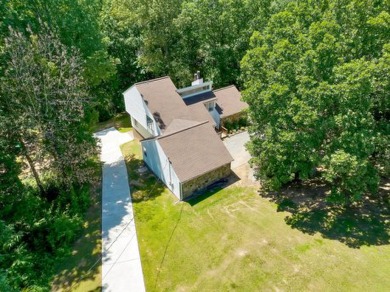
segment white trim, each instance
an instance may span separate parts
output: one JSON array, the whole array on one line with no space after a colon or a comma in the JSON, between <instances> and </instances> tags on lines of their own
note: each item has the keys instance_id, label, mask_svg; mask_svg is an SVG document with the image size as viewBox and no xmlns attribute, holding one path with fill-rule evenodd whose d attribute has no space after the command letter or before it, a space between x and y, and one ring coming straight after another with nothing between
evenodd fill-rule
<instances>
[{"instance_id":1,"label":"white trim","mask_svg":"<svg viewBox=\"0 0 390 292\"><path fill-rule=\"evenodd\" d=\"M179 89L176 90L176 91L183 99L189 97L203 93L207 92L212 91L212 86L213 82L211 81L200 84ZM204 87L207 87L207 89L206 89L189 94L185 94L186 92L190 92Z\"/></svg>"}]
</instances>

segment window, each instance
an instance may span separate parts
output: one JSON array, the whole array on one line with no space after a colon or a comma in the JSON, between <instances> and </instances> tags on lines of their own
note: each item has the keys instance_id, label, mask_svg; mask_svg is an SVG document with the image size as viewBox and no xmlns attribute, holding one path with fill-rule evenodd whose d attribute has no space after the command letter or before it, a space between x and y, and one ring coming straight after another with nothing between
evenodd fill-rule
<instances>
[{"instance_id":1,"label":"window","mask_svg":"<svg viewBox=\"0 0 390 292\"><path fill-rule=\"evenodd\" d=\"M209 102L205 103L205 107L209 110L207 111L213 111L214 109L214 101Z\"/></svg>"},{"instance_id":2,"label":"window","mask_svg":"<svg viewBox=\"0 0 390 292\"><path fill-rule=\"evenodd\" d=\"M147 152L145 147L143 147L143 153L146 158L147 156Z\"/></svg>"},{"instance_id":3,"label":"window","mask_svg":"<svg viewBox=\"0 0 390 292\"><path fill-rule=\"evenodd\" d=\"M147 125L148 129L152 132L154 131L153 125L153 121L149 116L145 117L147 118Z\"/></svg>"}]
</instances>

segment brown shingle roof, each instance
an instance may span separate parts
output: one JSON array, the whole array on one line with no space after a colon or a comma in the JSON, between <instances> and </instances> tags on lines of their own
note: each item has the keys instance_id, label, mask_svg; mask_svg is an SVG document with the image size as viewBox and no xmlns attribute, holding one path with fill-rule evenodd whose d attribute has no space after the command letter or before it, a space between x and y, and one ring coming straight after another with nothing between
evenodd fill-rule
<instances>
[{"instance_id":1,"label":"brown shingle roof","mask_svg":"<svg viewBox=\"0 0 390 292\"><path fill-rule=\"evenodd\" d=\"M192 119L198 121L203 121L208 120L211 124L215 126L216 124L214 120L206 108L203 103L196 103L188 106L187 107L189 110L188 117L187 115L188 119Z\"/></svg>"},{"instance_id":2,"label":"brown shingle roof","mask_svg":"<svg viewBox=\"0 0 390 292\"><path fill-rule=\"evenodd\" d=\"M161 123L166 127L160 130L163 131L168 128L172 121L176 119L191 120L199 122L207 120L213 121L206 108L201 104L196 105L190 107L186 105L181 96L176 92L176 88L169 76L138 83L135 84L137 89L142 95L151 113L156 117L156 113Z\"/></svg>"},{"instance_id":3,"label":"brown shingle roof","mask_svg":"<svg viewBox=\"0 0 390 292\"><path fill-rule=\"evenodd\" d=\"M166 129L164 132L164 135L168 135L194 126L199 124L199 122L195 121L180 119L174 119Z\"/></svg>"},{"instance_id":4,"label":"brown shingle roof","mask_svg":"<svg viewBox=\"0 0 390 292\"><path fill-rule=\"evenodd\" d=\"M187 107L182 99L176 92L176 88L172 81L168 76L160 78L138 83L136 83L136 87L143 97L148 107L152 114L158 113L159 116L162 122L165 126L169 125L178 113L185 112Z\"/></svg>"},{"instance_id":5,"label":"brown shingle roof","mask_svg":"<svg viewBox=\"0 0 390 292\"><path fill-rule=\"evenodd\" d=\"M232 157L218 136L210 123L207 121L188 128L168 135L164 135L157 138L166 155L167 155L171 162L176 174L181 182L184 182L213 170L226 164L230 163L233 159Z\"/></svg>"},{"instance_id":6,"label":"brown shingle roof","mask_svg":"<svg viewBox=\"0 0 390 292\"><path fill-rule=\"evenodd\" d=\"M248 107L248 104L242 101L241 100L241 94L236 87L234 85L216 90L213 91L217 99L217 109L220 114L222 118L238 113Z\"/></svg>"},{"instance_id":7,"label":"brown shingle roof","mask_svg":"<svg viewBox=\"0 0 390 292\"><path fill-rule=\"evenodd\" d=\"M205 107L203 103L208 100L217 98L217 104L222 108L221 115L223 117L238 113L248 105L240 100L241 96L238 90L233 86L228 87L194 97L185 102L180 95L176 92L176 88L169 76L156 79L147 81L136 84L136 87L143 97L150 111L164 126L163 131L163 135L152 139L157 139L166 154L170 160L175 171L180 181L184 182L197 177L231 162L233 159L214 129L215 123L208 111Z\"/></svg>"}]
</instances>

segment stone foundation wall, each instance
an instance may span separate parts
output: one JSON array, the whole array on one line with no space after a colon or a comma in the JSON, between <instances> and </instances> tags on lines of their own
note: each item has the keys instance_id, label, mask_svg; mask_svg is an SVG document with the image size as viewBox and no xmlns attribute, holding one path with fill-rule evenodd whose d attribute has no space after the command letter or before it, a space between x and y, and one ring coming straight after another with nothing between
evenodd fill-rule
<instances>
[{"instance_id":1,"label":"stone foundation wall","mask_svg":"<svg viewBox=\"0 0 390 292\"><path fill-rule=\"evenodd\" d=\"M195 191L203 189L222 178L229 176L231 172L230 163L229 163L214 170L200 176L182 184L182 199L186 199L184 198L191 196Z\"/></svg>"}]
</instances>

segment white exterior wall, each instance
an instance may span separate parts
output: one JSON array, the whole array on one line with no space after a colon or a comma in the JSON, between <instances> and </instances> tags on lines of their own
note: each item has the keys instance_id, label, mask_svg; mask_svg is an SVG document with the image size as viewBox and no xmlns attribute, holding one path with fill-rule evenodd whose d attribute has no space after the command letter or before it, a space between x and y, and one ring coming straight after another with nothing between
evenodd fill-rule
<instances>
[{"instance_id":1,"label":"white exterior wall","mask_svg":"<svg viewBox=\"0 0 390 292\"><path fill-rule=\"evenodd\" d=\"M150 112L141 95L137 89L136 86L132 86L127 90L123 93L124 97L126 111L129 113L132 118L132 126L142 135L146 138L157 136L161 134L160 130L157 125L152 114ZM153 131L150 131L147 124L147 119L147 115L153 122ZM142 127L137 127L134 122L134 118L141 126Z\"/></svg>"},{"instance_id":2,"label":"white exterior wall","mask_svg":"<svg viewBox=\"0 0 390 292\"><path fill-rule=\"evenodd\" d=\"M183 99L196 95L211 91L212 89L212 81L207 82L203 83L203 78L201 83L187 87L179 89L176 90L176 91ZM208 88L204 90L202 89L203 87L207 87Z\"/></svg>"},{"instance_id":3,"label":"white exterior wall","mask_svg":"<svg viewBox=\"0 0 390 292\"><path fill-rule=\"evenodd\" d=\"M147 140L141 141L144 161L160 180L164 182L164 183L178 199L181 199L181 195L180 182L174 170L162 148L157 140L151 139L153 140ZM144 154L146 150L146 155Z\"/></svg>"},{"instance_id":4,"label":"white exterior wall","mask_svg":"<svg viewBox=\"0 0 390 292\"><path fill-rule=\"evenodd\" d=\"M131 122L132 126L141 136L145 138L149 138L153 137L151 133L140 124L132 117L131 118Z\"/></svg>"},{"instance_id":5,"label":"white exterior wall","mask_svg":"<svg viewBox=\"0 0 390 292\"><path fill-rule=\"evenodd\" d=\"M220 116L215 107L214 107L212 111L209 111L209 113L212 117L216 124L216 128L219 128L220 124Z\"/></svg>"}]
</instances>

